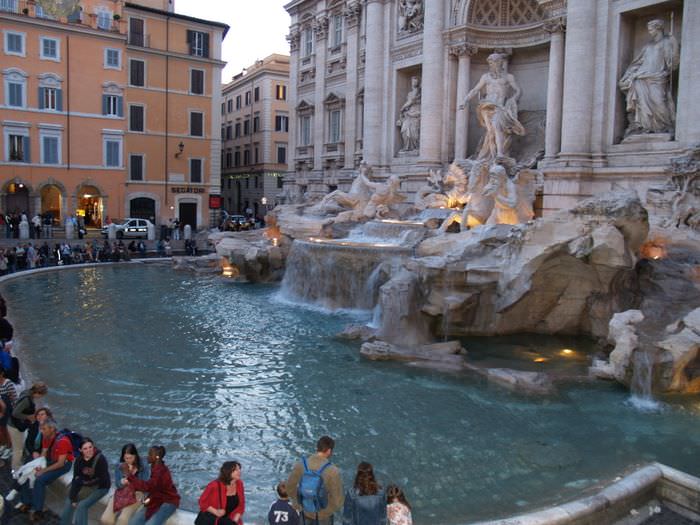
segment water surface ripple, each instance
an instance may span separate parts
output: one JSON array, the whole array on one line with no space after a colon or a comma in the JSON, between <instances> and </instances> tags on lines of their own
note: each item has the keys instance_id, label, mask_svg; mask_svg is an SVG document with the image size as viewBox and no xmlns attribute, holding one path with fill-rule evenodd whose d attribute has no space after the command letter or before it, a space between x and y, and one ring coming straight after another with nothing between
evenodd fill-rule
<instances>
[{"instance_id":1,"label":"water surface ripple","mask_svg":"<svg viewBox=\"0 0 700 525\"><path fill-rule=\"evenodd\" d=\"M18 352L27 370L50 385L49 404L58 415L59 424L90 436L115 462L121 445L132 440L144 451L149 444L163 444L185 507L194 510L199 493L226 459L240 460L248 498L247 522L260 524L273 497L273 486L324 432L338 438L334 461L340 466L347 487L360 460L373 462L383 483L396 482L407 488L417 523L452 525L481 518L501 516L577 496L582 489L607 481L631 465L655 459L700 475L699 403L693 399L667 401L665 411L640 413L627 403L628 393L612 384L572 384L550 398L528 398L485 385L479 378L451 376L389 363L372 363L359 358L357 344L338 341L333 336L352 318L292 306L274 300L278 287L236 284L174 272L162 267L101 267L44 274L8 282L3 288L19 339Z\"/></svg>"}]
</instances>

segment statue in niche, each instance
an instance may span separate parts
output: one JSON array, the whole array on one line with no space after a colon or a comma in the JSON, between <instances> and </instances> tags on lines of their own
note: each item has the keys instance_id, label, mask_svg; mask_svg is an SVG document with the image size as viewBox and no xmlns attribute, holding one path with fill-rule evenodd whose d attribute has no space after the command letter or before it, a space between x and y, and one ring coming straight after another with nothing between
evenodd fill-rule
<instances>
[{"instance_id":1,"label":"statue in niche","mask_svg":"<svg viewBox=\"0 0 700 525\"><path fill-rule=\"evenodd\" d=\"M399 31L404 32L411 32L420 30L423 26L423 4L422 0L400 0L399 3L398 19Z\"/></svg>"},{"instance_id":2,"label":"statue in niche","mask_svg":"<svg viewBox=\"0 0 700 525\"><path fill-rule=\"evenodd\" d=\"M500 157L508 157L512 135L525 135L525 129L519 121L517 116L518 112L517 102L521 94L521 90L515 80L514 76L506 71L506 56L497 52L488 57L489 72L483 75L477 84L467 95L460 109L464 109L470 100L479 95L477 115L480 126L485 127L485 134L481 141L476 160L490 161Z\"/></svg>"},{"instance_id":3,"label":"statue in niche","mask_svg":"<svg viewBox=\"0 0 700 525\"><path fill-rule=\"evenodd\" d=\"M673 100L670 81L672 73L679 66L679 45L674 36L665 34L663 21L659 19L649 21L647 26L651 39L627 68L619 83L619 87L626 97L626 109L628 117L628 125L624 136L647 133L672 133L675 125L675 106Z\"/></svg>"},{"instance_id":4,"label":"statue in niche","mask_svg":"<svg viewBox=\"0 0 700 525\"><path fill-rule=\"evenodd\" d=\"M401 151L417 151L419 147L421 109L421 97L420 80L416 75L411 78L411 89L408 94L404 103L399 112L399 117L396 124L400 130L402 144Z\"/></svg>"}]
</instances>

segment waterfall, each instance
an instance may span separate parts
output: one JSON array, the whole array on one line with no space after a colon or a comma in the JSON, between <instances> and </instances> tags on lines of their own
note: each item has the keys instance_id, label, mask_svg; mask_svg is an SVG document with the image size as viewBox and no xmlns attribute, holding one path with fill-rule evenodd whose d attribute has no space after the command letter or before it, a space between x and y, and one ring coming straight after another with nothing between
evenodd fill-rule
<instances>
[{"instance_id":1,"label":"waterfall","mask_svg":"<svg viewBox=\"0 0 700 525\"><path fill-rule=\"evenodd\" d=\"M653 399L652 386L653 388L653 372L655 357L653 352L649 350L638 349L632 355L633 372L630 384L631 395L630 402L634 407L643 410L656 410L660 408L660 403Z\"/></svg>"}]
</instances>

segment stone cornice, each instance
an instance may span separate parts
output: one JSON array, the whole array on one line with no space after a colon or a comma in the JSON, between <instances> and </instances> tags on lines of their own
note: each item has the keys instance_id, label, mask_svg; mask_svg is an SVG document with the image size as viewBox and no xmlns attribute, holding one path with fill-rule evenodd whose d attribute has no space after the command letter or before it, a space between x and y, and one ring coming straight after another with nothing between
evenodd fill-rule
<instances>
[{"instance_id":1,"label":"stone cornice","mask_svg":"<svg viewBox=\"0 0 700 525\"><path fill-rule=\"evenodd\" d=\"M543 22L538 23L526 26L499 28L466 25L451 28L444 33L447 41L467 41L472 45L485 49L504 48L521 48L548 43L551 35L545 31Z\"/></svg>"}]
</instances>

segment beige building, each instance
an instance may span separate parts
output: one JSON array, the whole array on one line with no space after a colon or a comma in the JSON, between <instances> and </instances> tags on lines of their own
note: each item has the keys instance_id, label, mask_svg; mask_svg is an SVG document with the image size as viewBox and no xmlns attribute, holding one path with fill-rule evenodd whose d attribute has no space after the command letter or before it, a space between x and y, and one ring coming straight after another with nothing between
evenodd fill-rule
<instances>
[{"instance_id":1,"label":"beige building","mask_svg":"<svg viewBox=\"0 0 700 525\"><path fill-rule=\"evenodd\" d=\"M511 108L526 134L513 136L511 155L520 161L534 158L545 179L538 201L544 212L569 206L584 196L603 193L618 184L637 188L643 197L650 186L667 181L670 159L688 152L700 139L700 106L692 96L700 81L700 1L692 0L293 0L285 6L291 17L290 99L293 109L290 133L289 191L322 194L338 186L347 188L361 158L373 165L375 177L396 173L402 176L402 189L414 192L424 181L429 170L478 155L486 132L477 116L481 96L489 96L484 90L465 104L465 97L490 70L486 59L496 51L506 58L504 77L511 74L518 86ZM650 110L659 117L642 122L646 103L665 108ZM626 80L625 71L652 70L646 81L643 75ZM649 21L661 21L652 28Z\"/></svg>"},{"instance_id":2,"label":"beige building","mask_svg":"<svg viewBox=\"0 0 700 525\"><path fill-rule=\"evenodd\" d=\"M152 218L159 224L178 214L183 222L196 227L209 225L209 195L219 196L219 155L221 48L228 25L175 14L172 0L147 0L130 3L119 0L82 0L72 12L63 12L53 3L30 0L1 0L0 7L3 82L0 86L0 208L3 212L26 211L29 215L50 213L61 222L73 214L84 217L87 227L100 227L109 218L137 217Z\"/></svg>"},{"instance_id":3,"label":"beige building","mask_svg":"<svg viewBox=\"0 0 700 525\"><path fill-rule=\"evenodd\" d=\"M221 152L223 208L232 214L245 214L247 210L255 216L263 215L267 208L273 207L282 190L283 178L288 160L288 144L289 110L288 104L289 56L272 54L236 75L222 90L221 116L222 120L221 131L222 148Z\"/></svg>"}]
</instances>

